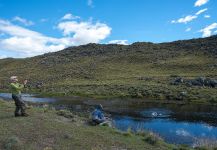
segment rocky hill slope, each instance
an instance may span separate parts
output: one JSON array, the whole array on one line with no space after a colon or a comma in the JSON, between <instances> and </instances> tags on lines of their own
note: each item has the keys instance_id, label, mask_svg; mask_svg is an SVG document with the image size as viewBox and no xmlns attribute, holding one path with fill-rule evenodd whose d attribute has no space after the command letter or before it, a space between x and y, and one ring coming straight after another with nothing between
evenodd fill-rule
<instances>
[{"instance_id":1,"label":"rocky hill slope","mask_svg":"<svg viewBox=\"0 0 217 150\"><path fill-rule=\"evenodd\" d=\"M30 82L28 91L40 91L44 93L70 95L70 94L105 97L135 97L161 99L176 100L209 101L213 102L217 101L217 89L215 87L206 86L205 83L188 85L187 81L192 80L196 82L200 79L212 80L214 84L217 78L217 36L211 36L213 37L162 43L157 44L144 42L138 42L131 45L117 45L89 44L76 47L72 47L53 53L49 53L31 58L21 59L15 59L9 58L0 60L0 89L4 90L7 89L8 79L11 75L16 75L23 79L29 79ZM180 77L184 80L181 84L173 84Z\"/></svg>"}]
</instances>

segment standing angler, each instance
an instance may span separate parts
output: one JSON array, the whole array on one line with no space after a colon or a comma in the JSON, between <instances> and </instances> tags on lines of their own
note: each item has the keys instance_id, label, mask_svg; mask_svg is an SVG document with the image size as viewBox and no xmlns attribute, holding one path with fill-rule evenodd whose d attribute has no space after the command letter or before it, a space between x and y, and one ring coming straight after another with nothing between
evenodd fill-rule
<instances>
[{"instance_id":1,"label":"standing angler","mask_svg":"<svg viewBox=\"0 0 217 150\"><path fill-rule=\"evenodd\" d=\"M15 117L22 116L27 116L29 115L25 112L26 106L23 100L22 99L21 95L21 91L25 86L27 84L27 80L24 81L23 84L18 83L18 79L17 76L14 76L10 77L10 82L11 80L10 86L12 94L12 97L15 102L16 109L15 110Z\"/></svg>"}]
</instances>

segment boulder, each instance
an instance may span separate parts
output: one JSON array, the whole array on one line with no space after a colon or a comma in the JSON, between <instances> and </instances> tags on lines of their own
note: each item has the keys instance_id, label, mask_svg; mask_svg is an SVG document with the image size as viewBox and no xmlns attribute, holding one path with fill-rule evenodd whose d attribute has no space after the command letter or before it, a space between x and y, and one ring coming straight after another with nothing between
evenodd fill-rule
<instances>
[{"instance_id":1,"label":"boulder","mask_svg":"<svg viewBox=\"0 0 217 150\"><path fill-rule=\"evenodd\" d=\"M207 84L207 86L214 88L216 88L217 86L217 80L213 79L209 79L206 84Z\"/></svg>"},{"instance_id":2,"label":"boulder","mask_svg":"<svg viewBox=\"0 0 217 150\"><path fill-rule=\"evenodd\" d=\"M203 86L203 82L202 84L201 82L194 79L192 80L187 81L190 82L191 85L196 86Z\"/></svg>"},{"instance_id":3,"label":"boulder","mask_svg":"<svg viewBox=\"0 0 217 150\"><path fill-rule=\"evenodd\" d=\"M204 77L198 77L200 78L196 78L195 81L199 82L197 84L199 83L199 85L204 86L205 82L207 79Z\"/></svg>"},{"instance_id":4,"label":"boulder","mask_svg":"<svg viewBox=\"0 0 217 150\"><path fill-rule=\"evenodd\" d=\"M206 87L204 86L208 87L215 88L217 87L217 81L216 79L212 79L204 77L200 77L193 79L184 80L183 78L179 77L175 79L175 80L170 83L173 85L178 85L184 83L185 83L185 85L190 87L195 86Z\"/></svg>"},{"instance_id":5,"label":"boulder","mask_svg":"<svg viewBox=\"0 0 217 150\"><path fill-rule=\"evenodd\" d=\"M180 77L176 78L175 79L175 80L170 83L173 85L178 85L184 82L184 79Z\"/></svg>"}]
</instances>

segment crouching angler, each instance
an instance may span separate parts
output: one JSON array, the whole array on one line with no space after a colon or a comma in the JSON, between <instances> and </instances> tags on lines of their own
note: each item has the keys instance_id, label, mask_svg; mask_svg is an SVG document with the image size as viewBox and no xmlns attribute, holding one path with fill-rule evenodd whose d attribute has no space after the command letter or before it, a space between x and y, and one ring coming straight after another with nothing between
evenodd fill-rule
<instances>
[{"instance_id":1,"label":"crouching angler","mask_svg":"<svg viewBox=\"0 0 217 150\"><path fill-rule=\"evenodd\" d=\"M111 120L109 118L105 117L103 110L103 108L101 104L96 106L95 107L95 108L91 115L92 121L94 124L99 125L104 125L111 126Z\"/></svg>"},{"instance_id":2,"label":"crouching angler","mask_svg":"<svg viewBox=\"0 0 217 150\"><path fill-rule=\"evenodd\" d=\"M21 92L27 83L27 80L24 81L23 84L18 83L18 79L17 76L13 76L11 77L10 78L10 87L12 95L12 99L14 100L16 108L15 111L15 117L22 116L28 116L28 114L26 112L26 105L22 99Z\"/></svg>"}]
</instances>

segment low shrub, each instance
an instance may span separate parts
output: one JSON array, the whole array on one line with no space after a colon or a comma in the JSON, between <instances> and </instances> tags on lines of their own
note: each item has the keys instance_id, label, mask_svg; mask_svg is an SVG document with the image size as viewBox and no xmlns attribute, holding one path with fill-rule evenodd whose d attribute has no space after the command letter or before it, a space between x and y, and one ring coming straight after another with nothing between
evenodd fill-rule
<instances>
[{"instance_id":1,"label":"low shrub","mask_svg":"<svg viewBox=\"0 0 217 150\"><path fill-rule=\"evenodd\" d=\"M60 110L56 112L58 113L57 114L61 116L63 116L67 118L74 118L74 115L68 110Z\"/></svg>"},{"instance_id":2,"label":"low shrub","mask_svg":"<svg viewBox=\"0 0 217 150\"><path fill-rule=\"evenodd\" d=\"M161 137L151 132L149 132L149 133L145 135L144 140L146 142L152 145L156 145L157 144L161 141L163 141L162 138L159 138Z\"/></svg>"},{"instance_id":3,"label":"low shrub","mask_svg":"<svg viewBox=\"0 0 217 150\"><path fill-rule=\"evenodd\" d=\"M13 136L9 138L8 139L5 144L4 147L6 150L18 150L22 149L22 144L19 138L15 136Z\"/></svg>"}]
</instances>

